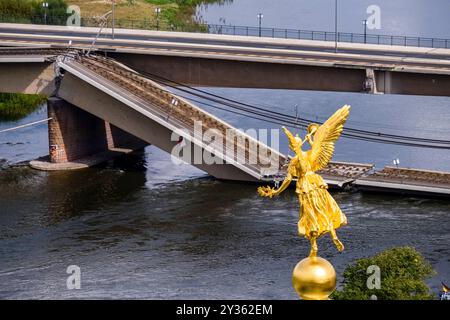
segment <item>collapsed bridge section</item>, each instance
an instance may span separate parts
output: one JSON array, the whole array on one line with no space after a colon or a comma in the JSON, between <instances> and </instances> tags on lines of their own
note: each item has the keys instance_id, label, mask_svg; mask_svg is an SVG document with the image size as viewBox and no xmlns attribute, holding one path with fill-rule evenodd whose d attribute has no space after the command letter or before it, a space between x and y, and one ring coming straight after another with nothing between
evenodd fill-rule
<instances>
[{"instance_id":1,"label":"collapsed bridge section","mask_svg":"<svg viewBox=\"0 0 450 320\"><path fill-rule=\"evenodd\" d=\"M217 178L230 180L255 181L268 179L272 176L282 174L282 167L286 161L285 157L278 152L225 122L199 108L156 83L140 75L134 71L110 59L99 57L78 55L73 58L62 58L57 61L58 66L64 73L58 95L66 101L167 152L178 156L202 170Z\"/></svg>"}]
</instances>

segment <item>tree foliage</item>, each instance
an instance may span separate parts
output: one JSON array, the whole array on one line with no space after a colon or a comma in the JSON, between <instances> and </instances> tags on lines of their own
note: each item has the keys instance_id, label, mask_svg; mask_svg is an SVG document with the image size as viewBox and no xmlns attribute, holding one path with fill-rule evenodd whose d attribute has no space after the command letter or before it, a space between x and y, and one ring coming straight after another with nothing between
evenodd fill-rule
<instances>
[{"instance_id":1,"label":"tree foliage","mask_svg":"<svg viewBox=\"0 0 450 320\"><path fill-rule=\"evenodd\" d=\"M0 121L11 121L20 119L26 116L35 110L46 101L46 96L38 95L12 94L14 93L0 93Z\"/></svg>"},{"instance_id":2,"label":"tree foliage","mask_svg":"<svg viewBox=\"0 0 450 320\"><path fill-rule=\"evenodd\" d=\"M47 24L60 25L65 24L66 20L68 16L67 11L67 3L63 0L0 0L0 13L2 22L19 22L30 23L43 24L46 19ZM49 4L46 9L41 5L45 2ZM44 18L46 14L47 19Z\"/></svg>"},{"instance_id":3,"label":"tree foliage","mask_svg":"<svg viewBox=\"0 0 450 320\"><path fill-rule=\"evenodd\" d=\"M201 21L196 21L194 15L196 11L197 6L204 4L221 4L232 3L233 0L145 0L149 3L156 5L175 5L172 7L167 7L162 9L162 17L170 28L180 29L184 31L201 31L205 28L201 25Z\"/></svg>"},{"instance_id":4,"label":"tree foliage","mask_svg":"<svg viewBox=\"0 0 450 320\"><path fill-rule=\"evenodd\" d=\"M435 273L429 262L425 260L421 254L412 247L396 247L384 251L373 257L360 259L346 268L343 275L344 279L343 291L337 291L332 295L332 299L339 300L368 300L374 294L379 300L424 300L433 298L425 281ZM381 283L381 289L369 289L367 285L367 280L370 274L367 274L368 267L374 265L380 267Z\"/></svg>"}]
</instances>

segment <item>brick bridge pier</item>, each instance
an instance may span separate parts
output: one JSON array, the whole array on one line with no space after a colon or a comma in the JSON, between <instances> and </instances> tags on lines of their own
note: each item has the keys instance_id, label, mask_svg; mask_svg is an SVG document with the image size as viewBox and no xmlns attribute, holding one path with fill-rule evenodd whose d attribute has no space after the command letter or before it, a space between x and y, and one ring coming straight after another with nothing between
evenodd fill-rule
<instances>
[{"instance_id":1,"label":"brick bridge pier","mask_svg":"<svg viewBox=\"0 0 450 320\"><path fill-rule=\"evenodd\" d=\"M79 108L60 98L52 97L48 99L47 107L49 120L48 124L49 154L49 158L32 161L31 165L37 169L46 170L60 170L77 169L91 166L118 155L145 147L148 143Z\"/></svg>"}]
</instances>

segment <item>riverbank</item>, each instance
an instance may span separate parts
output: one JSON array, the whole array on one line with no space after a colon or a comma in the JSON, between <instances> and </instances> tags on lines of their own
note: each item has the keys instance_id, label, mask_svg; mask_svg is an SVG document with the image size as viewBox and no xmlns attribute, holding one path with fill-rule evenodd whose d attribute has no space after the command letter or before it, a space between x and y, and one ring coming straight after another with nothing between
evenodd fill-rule
<instances>
[{"instance_id":1,"label":"riverbank","mask_svg":"<svg viewBox=\"0 0 450 320\"><path fill-rule=\"evenodd\" d=\"M183 27L183 29L190 28L194 30L200 30L202 21L200 17L196 16L196 9L198 5L216 3L221 4L233 1L231 0L130 0L120 0L116 2L115 10L116 26L123 28L164 29L169 30ZM76 5L80 7L82 19L88 19L92 17L99 16L111 10L111 4L106 1L101 2L97 1L67 0L67 5Z\"/></svg>"},{"instance_id":2,"label":"riverbank","mask_svg":"<svg viewBox=\"0 0 450 320\"><path fill-rule=\"evenodd\" d=\"M196 25L199 20L195 13L197 6L208 4L223 4L230 3L234 0L116 0L115 11L116 24L120 27L128 27L128 24L134 23L134 28L139 21L143 28L155 28L158 19L158 27L166 27L184 25ZM22 1L10 0L2 0L0 3L0 21L5 22L39 23L46 24L65 24L66 20L69 15L67 11L68 6L76 5L80 8L82 24L89 23L95 23L94 18L99 17L112 10L111 1L61 0L46 0L49 6L45 10L42 5L43 1L26 0Z\"/></svg>"}]
</instances>

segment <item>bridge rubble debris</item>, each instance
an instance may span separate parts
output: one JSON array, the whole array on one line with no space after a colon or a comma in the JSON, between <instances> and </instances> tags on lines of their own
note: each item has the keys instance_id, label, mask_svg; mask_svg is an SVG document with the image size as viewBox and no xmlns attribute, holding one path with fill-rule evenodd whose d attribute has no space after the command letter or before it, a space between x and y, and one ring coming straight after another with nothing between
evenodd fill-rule
<instances>
[{"instance_id":1,"label":"bridge rubble debris","mask_svg":"<svg viewBox=\"0 0 450 320\"><path fill-rule=\"evenodd\" d=\"M364 191L368 191L385 192L405 194L420 195L425 194L433 196L441 196L450 197L450 172L444 172L427 170L423 170L407 168L401 168L386 166L382 170L373 172L373 173L359 177L354 181L353 185L358 189Z\"/></svg>"}]
</instances>

